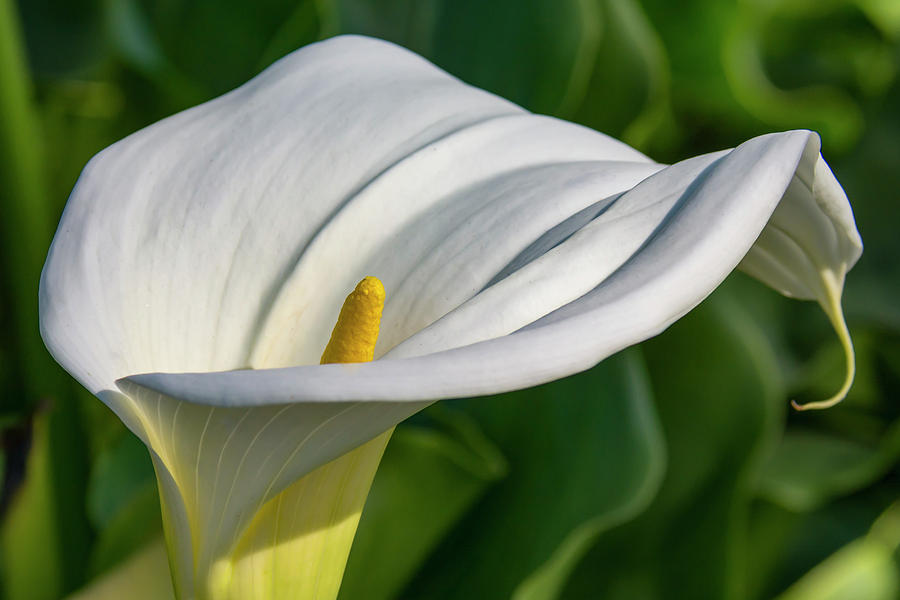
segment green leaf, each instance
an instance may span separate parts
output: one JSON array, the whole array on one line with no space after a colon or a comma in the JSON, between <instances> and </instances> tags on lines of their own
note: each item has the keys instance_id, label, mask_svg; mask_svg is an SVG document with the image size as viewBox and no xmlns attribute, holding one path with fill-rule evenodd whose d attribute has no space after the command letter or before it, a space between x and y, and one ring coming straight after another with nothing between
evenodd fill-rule
<instances>
[{"instance_id":1,"label":"green leaf","mask_svg":"<svg viewBox=\"0 0 900 600\"><path fill-rule=\"evenodd\" d=\"M102 28L101 0L30 0L17 2L21 14L31 69L41 78L75 76L82 75L94 68L102 61L105 44Z\"/></svg>"},{"instance_id":2,"label":"green leaf","mask_svg":"<svg viewBox=\"0 0 900 600\"><path fill-rule=\"evenodd\" d=\"M581 97L591 73L601 34L601 14L594 0L500 0L492 2L481 2L477 0L454 0L443 2L437 18L431 58L440 66L471 84L490 90L535 112L557 115L566 111L572 97Z\"/></svg>"},{"instance_id":3,"label":"green leaf","mask_svg":"<svg viewBox=\"0 0 900 600\"><path fill-rule=\"evenodd\" d=\"M885 550L881 545L862 540L850 544L831 557L790 588L785 594L779 596L779 600L888 600L895 599L900 591L897 570L890 552Z\"/></svg>"},{"instance_id":4,"label":"green leaf","mask_svg":"<svg viewBox=\"0 0 900 600\"><path fill-rule=\"evenodd\" d=\"M133 493L128 502L120 508L99 533L90 556L89 573L95 576L108 571L126 559L151 540L162 535L162 524L158 491L155 481L145 483Z\"/></svg>"},{"instance_id":5,"label":"green leaf","mask_svg":"<svg viewBox=\"0 0 900 600\"><path fill-rule=\"evenodd\" d=\"M748 137L776 129L807 128L821 132L826 148L847 152L859 138L864 124L860 103L829 76L804 79L822 60L824 52L810 51L820 38L833 49L833 36L827 35L827 22L815 22L823 10L820 3L804 3L810 7L801 18L795 18L800 9L788 2L722 2L718 0L701 0L689 3L675 3L664 0L644 0L644 4L662 38L671 64L674 108L680 124L693 139L690 155L699 149L710 150L732 145ZM770 69L780 63L778 55L769 58L770 32L782 29L782 39L792 40L809 60L802 68L793 69L786 81L774 82ZM878 77L884 80L886 59L878 59ZM846 27L847 19L839 23Z\"/></svg>"},{"instance_id":6,"label":"green leaf","mask_svg":"<svg viewBox=\"0 0 900 600\"><path fill-rule=\"evenodd\" d=\"M603 29L602 8L596 0L499 0L492 2L467 0L338 0L341 31L375 36L395 42L416 51L463 80L498 94L536 112L564 116L572 112L583 99L593 70Z\"/></svg>"},{"instance_id":7,"label":"green leaf","mask_svg":"<svg viewBox=\"0 0 900 600\"><path fill-rule=\"evenodd\" d=\"M590 63L585 67L587 80L581 88L572 91L567 99L569 108L563 115L589 127L617 137L642 150L658 150L671 144L675 134L669 103L669 72L662 43L638 3L632 0L605 0L597 4L603 22L602 35Z\"/></svg>"},{"instance_id":8,"label":"green leaf","mask_svg":"<svg viewBox=\"0 0 900 600\"><path fill-rule=\"evenodd\" d=\"M653 410L642 361L638 353L627 352L609 359L585 373L539 387L494 397L450 402L454 410L463 410L480 424L486 435L499 446L509 464L509 475L495 485L443 542L402 596L414 598L509 598L518 588L523 597L551 597L556 583L562 581L587 544L580 541L592 539L603 528L629 519L648 503L661 477L664 460L658 424Z\"/></svg>"},{"instance_id":9,"label":"green leaf","mask_svg":"<svg viewBox=\"0 0 900 600\"><path fill-rule=\"evenodd\" d=\"M119 600L123 598L130 600L176 600L172 586L165 544L162 539L158 538L130 557L114 570L94 581L79 592L68 597L67 600Z\"/></svg>"},{"instance_id":10,"label":"green leaf","mask_svg":"<svg viewBox=\"0 0 900 600\"><path fill-rule=\"evenodd\" d=\"M764 470L759 485L759 494L770 501L796 512L813 510L836 497L854 492L875 482L887 473L900 455L900 423L896 423L886 432L878 447L835 435L816 431L795 431L787 433Z\"/></svg>"},{"instance_id":11,"label":"green leaf","mask_svg":"<svg viewBox=\"0 0 900 600\"><path fill-rule=\"evenodd\" d=\"M852 542L832 555L789 588L778 600L888 600L896 598L900 592L900 574L894 558L894 554L900 541L900 505L894 503L874 524L868 535Z\"/></svg>"},{"instance_id":12,"label":"green leaf","mask_svg":"<svg viewBox=\"0 0 900 600\"><path fill-rule=\"evenodd\" d=\"M759 500L754 503L748 547L748 586L751 590L750 598L769 599L783 592L807 573L843 547L864 536L870 531L880 515L900 496L898 486L891 479L847 497L840 498L814 511L797 513L764 500Z\"/></svg>"},{"instance_id":13,"label":"green leaf","mask_svg":"<svg viewBox=\"0 0 900 600\"><path fill-rule=\"evenodd\" d=\"M334 0L340 32L373 36L400 44L428 58L432 55L435 30L440 22L439 15L445 0Z\"/></svg>"},{"instance_id":14,"label":"green leaf","mask_svg":"<svg viewBox=\"0 0 900 600\"><path fill-rule=\"evenodd\" d=\"M666 0L643 0L642 4L650 16L662 39L671 67L675 98L681 108L693 106L692 113L706 115L707 119L732 111L734 106L727 82L723 76L719 52L736 11L736 3L716 0L701 0L689 3L673 3Z\"/></svg>"},{"instance_id":15,"label":"green leaf","mask_svg":"<svg viewBox=\"0 0 900 600\"><path fill-rule=\"evenodd\" d=\"M782 590L799 575L793 571L785 568L785 554L793 542L798 530L798 525L806 516L789 511L780 506L764 500L755 500L751 506L746 543L746 591L745 598L762 600L772 598L775 592Z\"/></svg>"},{"instance_id":16,"label":"green leaf","mask_svg":"<svg viewBox=\"0 0 900 600\"><path fill-rule=\"evenodd\" d=\"M445 534L493 482L505 474L507 463L474 422L464 415L435 406L427 412L434 425L430 427L414 424L401 425L396 430L379 467L351 551L339 598L366 598L372 600L394 598Z\"/></svg>"},{"instance_id":17,"label":"green leaf","mask_svg":"<svg viewBox=\"0 0 900 600\"><path fill-rule=\"evenodd\" d=\"M900 269L900 236L896 236L896 223L900 222L900 204L891 200L900 185L900 145L896 141L900 136L900 112L893 108L900 105L900 79L896 79L885 97L872 105L868 118L870 126L859 144L852 153L834 164L834 170L854 204L854 215L865 244L865 250L859 262L848 276L844 302L851 322L861 322L873 325L881 334L900 333ZM894 70L900 72L900 44L894 44Z\"/></svg>"},{"instance_id":18,"label":"green leaf","mask_svg":"<svg viewBox=\"0 0 900 600\"><path fill-rule=\"evenodd\" d=\"M308 43L329 37L337 33L337 20L336 9L332 0L309 0L295 3L295 7L270 39L261 56L258 66L260 70L287 54Z\"/></svg>"},{"instance_id":19,"label":"green leaf","mask_svg":"<svg viewBox=\"0 0 900 600\"><path fill-rule=\"evenodd\" d=\"M4 315L11 339L7 342L16 350L10 356L16 376L12 382L15 387L0 395L0 411L34 406L40 397L62 398L66 387L60 371L52 362L39 337L37 297L41 268L53 230L45 186L44 159L37 119L32 99L32 83L27 67L18 19L12 0L0 0L0 166L0 210L4 216L0 221L0 268L5 280L0 292L4 297L1 303L8 313Z\"/></svg>"},{"instance_id":20,"label":"green leaf","mask_svg":"<svg viewBox=\"0 0 900 600\"><path fill-rule=\"evenodd\" d=\"M745 548L753 477L778 425L779 402L784 402L772 353L763 335L737 306L720 292L670 328L666 333L643 345L668 449L669 465L661 490L649 508L634 521L604 535L577 569L562 597L642 598L670 598L676 589L679 597L720 599L742 597Z\"/></svg>"},{"instance_id":21,"label":"green leaf","mask_svg":"<svg viewBox=\"0 0 900 600\"><path fill-rule=\"evenodd\" d=\"M49 412L35 415L31 447L26 466L24 483L15 493L0 528L0 594L8 600L53 600L82 583L85 575L90 534L84 508L84 484L87 467L86 447L80 427L77 407L73 402L59 405Z\"/></svg>"},{"instance_id":22,"label":"green leaf","mask_svg":"<svg viewBox=\"0 0 900 600\"><path fill-rule=\"evenodd\" d=\"M128 557L151 540L163 534L157 486L152 464L145 445L129 432L123 431L117 440L102 449L94 463L87 490L87 511L93 525L99 534L90 556L90 573L95 575L107 571Z\"/></svg>"},{"instance_id":23,"label":"green leaf","mask_svg":"<svg viewBox=\"0 0 900 600\"><path fill-rule=\"evenodd\" d=\"M801 25L812 20L813 15L807 14L800 23L791 23L789 17L776 9L762 4L740 4L728 25L726 35L719 49L726 79L734 98L750 115L771 127L783 129L801 127L820 132L827 147L846 152L853 146L860 136L864 123L860 106L849 94L831 81L824 79L798 85L796 76L790 83L790 87L780 87L772 80L765 61L766 33L787 23L795 25L786 35L807 40L811 38L802 35ZM826 23L818 23L817 35L828 29ZM836 43L835 36L829 37L832 48ZM816 57L821 61L823 52L819 52ZM870 79L874 80L874 62ZM848 22L844 21L840 24L845 28Z\"/></svg>"},{"instance_id":24,"label":"green leaf","mask_svg":"<svg viewBox=\"0 0 900 600\"><path fill-rule=\"evenodd\" d=\"M239 85L260 71L264 64L263 59L271 56L270 46L292 50L316 40L321 32L318 26L308 26L306 19L320 15L319 8L329 4L312 0L265 0L249 3L238 0L199 0L187 3L163 2L142 2L129 18L146 20L138 30L146 32L145 39L152 39L164 61L158 64L167 64L183 78L183 83L195 86L208 96L221 94ZM161 79L156 79L159 85L166 85Z\"/></svg>"},{"instance_id":25,"label":"green leaf","mask_svg":"<svg viewBox=\"0 0 900 600\"><path fill-rule=\"evenodd\" d=\"M894 40L900 39L900 4L892 0L856 0L856 2L869 18L885 35Z\"/></svg>"},{"instance_id":26,"label":"green leaf","mask_svg":"<svg viewBox=\"0 0 900 600\"><path fill-rule=\"evenodd\" d=\"M152 464L146 447L137 437L126 432L117 442L108 447L98 456L92 470L88 491L87 502L88 513L94 526L99 529L106 527L119 511L138 494L149 482L155 486L155 477Z\"/></svg>"}]
</instances>

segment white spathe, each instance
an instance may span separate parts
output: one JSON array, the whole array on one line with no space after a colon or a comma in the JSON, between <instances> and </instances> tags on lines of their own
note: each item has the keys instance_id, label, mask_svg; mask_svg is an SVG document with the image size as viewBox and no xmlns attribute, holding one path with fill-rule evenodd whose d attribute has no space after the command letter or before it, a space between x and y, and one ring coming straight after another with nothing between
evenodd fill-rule
<instances>
[{"instance_id":1,"label":"white spathe","mask_svg":"<svg viewBox=\"0 0 900 600\"><path fill-rule=\"evenodd\" d=\"M175 539L175 576L186 586L228 552L262 503L299 477L387 429L435 399L496 393L531 386L587 369L609 355L658 333L699 303L738 265L785 294L818 300L839 323L839 296L845 274L861 254L861 244L846 197L819 153L819 138L808 130L766 135L729 150L662 166L616 140L580 126L537 115L461 82L401 47L351 35L312 45L289 55L237 90L141 130L100 153L86 166L67 204L42 275L40 298L41 332L51 353L70 373L107 403L152 450ZM351 365L317 365L345 295L367 274L381 278L388 293L375 362Z\"/></svg>"}]
</instances>

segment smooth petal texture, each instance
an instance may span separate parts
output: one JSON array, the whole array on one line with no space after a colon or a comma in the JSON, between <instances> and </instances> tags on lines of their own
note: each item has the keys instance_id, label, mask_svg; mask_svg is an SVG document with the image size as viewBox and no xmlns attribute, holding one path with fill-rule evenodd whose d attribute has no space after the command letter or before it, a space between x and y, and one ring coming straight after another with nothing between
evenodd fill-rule
<instances>
[{"instance_id":1,"label":"smooth petal texture","mask_svg":"<svg viewBox=\"0 0 900 600\"><path fill-rule=\"evenodd\" d=\"M483 122L430 145L387 171L353 199L316 237L283 287L253 352L252 366L286 366L315 362L327 340L343 296L365 274L376 274L389 292L376 357L475 295L526 246L568 216L632 186L662 167L589 130L544 117L526 115Z\"/></svg>"},{"instance_id":2,"label":"smooth petal texture","mask_svg":"<svg viewBox=\"0 0 900 600\"><path fill-rule=\"evenodd\" d=\"M463 85L416 56L389 44L351 37L313 46L284 58L248 84L220 98L174 116L128 137L96 156L84 170L67 205L43 273L41 299L42 333L54 356L92 391L115 390L114 380L126 374L151 370L229 369L246 366L254 337L284 279L318 231L366 184L397 161L440 138L482 121L523 112L504 100Z\"/></svg>"},{"instance_id":3,"label":"smooth petal texture","mask_svg":"<svg viewBox=\"0 0 900 600\"><path fill-rule=\"evenodd\" d=\"M658 333L702 300L747 255L781 201L811 147L817 154L819 138L805 131L757 137L732 151L702 156L673 165L642 181L572 233L561 224L535 243L550 248L397 346L381 360L359 365L302 366L280 369L187 374L153 374L132 376L119 384L133 394L137 386L196 403L225 406L244 406L306 402L319 404L377 401L417 401L486 394L528 386L583 370L612 353ZM509 285L519 276L524 280L517 294L509 293L504 310L514 311L537 305L529 320L534 322L509 335L498 335L493 329L502 318L493 310L484 310L473 318L467 308L484 300L496 286ZM529 273L533 268L544 278L559 276L560 284L576 287L594 279L601 279L562 307L554 306L557 289ZM620 251L623 239L612 233L607 220L615 208L626 224L633 213L643 214L649 224L633 217L635 240L627 239L631 254ZM583 257L592 258L600 274L586 268L559 275L571 261ZM453 343L454 318L461 320Z\"/></svg>"},{"instance_id":4,"label":"smooth petal texture","mask_svg":"<svg viewBox=\"0 0 900 600\"><path fill-rule=\"evenodd\" d=\"M587 369L609 355L659 332L706 297L739 264L785 293L819 299L828 272L842 277L858 256L859 243L848 202L819 156L818 136L802 131L759 137L736 148L663 167L607 136L559 120L532 115L504 100L465 85L422 59L389 43L344 36L297 51L235 91L140 131L100 153L87 165L67 205L41 278L41 330L47 346L65 368L108 404L151 449L160 483L176 582L183 591L208 586L213 566L234 553L245 530L263 506L301 477L372 438L438 398L481 395L523 388ZM381 278L387 293L375 363L316 366L345 295L367 274ZM776 241L783 232L804 249L799 255Z\"/></svg>"},{"instance_id":5,"label":"smooth petal texture","mask_svg":"<svg viewBox=\"0 0 900 600\"><path fill-rule=\"evenodd\" d=\"M831 272L841 285L846 272L857 262L862 250L862 243L856 228L847 198L833 174L814 146L810 146L798 167L797 172L763 234L741 263L741 268L787 296L803 299L822 301L827 292L823 289L822 272Z\"/></svg>"}]
</instances>

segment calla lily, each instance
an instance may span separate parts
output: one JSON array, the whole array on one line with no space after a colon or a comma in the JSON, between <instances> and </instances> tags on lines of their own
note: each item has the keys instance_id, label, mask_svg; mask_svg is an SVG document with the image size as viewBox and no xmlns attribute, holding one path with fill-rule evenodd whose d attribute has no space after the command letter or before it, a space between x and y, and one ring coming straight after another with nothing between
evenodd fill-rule
<instances>
[{"instance_id":1,"label":"calla lily","mask_svg":"<svg viewBox=\"0 0 900 600\"><path fill-rule=\"evenodd\" d=\"M698 304L738 265L786 295L819 301L845 340L852 379L852 352L838 301L845 274L861 254L861 243L846 196L820 154L819 137L805 130L761 136L729 150L662 166L613 138L570 123L529 113L503 99L466 85L416 55L386 42L351 35L315 44L288 55L243 87L155 124L101 151L85 168L67 204L43 271L40 296L41 333L52 354L70 373L108 405L149 447L159 479L174 581L181 597L297 597L310 573L318 580L304 595L326 597L338 589L297 565L327 559L330 544L314 536L344 524L339 537L348 543L389 428L437 399L492 394L535 385L587 369L611 354L657 334ZM318 365L345 295L368 274L382 279L387 295L373 363ZM357 461L315 481L309 479L345 456ZM372 451L345 454L368 441ZM323 508L311 499L332 498Z\"/></svg>"}]
</instances>

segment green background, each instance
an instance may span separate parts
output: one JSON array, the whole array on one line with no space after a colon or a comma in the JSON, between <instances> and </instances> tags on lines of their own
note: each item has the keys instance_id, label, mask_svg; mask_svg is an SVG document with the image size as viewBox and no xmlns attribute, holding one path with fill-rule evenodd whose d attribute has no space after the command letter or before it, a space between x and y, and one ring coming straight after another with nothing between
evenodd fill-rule
<instances>
[{"instance_id":1,"label":"green background","mask_svg":"<svg viewBox=\"0 0 900 600\"><path fill-rule=\"evenodd\" d=\"M0 599L57 599L128 566L143 570L163 563L131 561L156 549L161 527L153 471L143 448L106 409L53 364L37 335L37 279L59 215L81 168L94 153L140 127L238 86L281 56L309 42L346 32L375 35L409 47L464 80L513 100L531 110L572 120L620 138L664 163L735 145L754 135L796 127L820 131L824 153L850 197L867 251L848 279L843 302L857 349L858 377L845 403L830 411L800 414L788 410L788 399L820 400L840 386L843 358L836 338L816 305L788 300L736 273L698 309L657 338L605 361L587 373L534 389L485 399L443 402L398 427L377 476L348 566L340 598L515 598L521 600L561 598L874 599L898 597L900 432L900 234L900 4L894 0L493 0L157 0L0 0L0 562ZM132 572L125 582L132 600L157 594Z\"/></svg>"}]
</instances>

